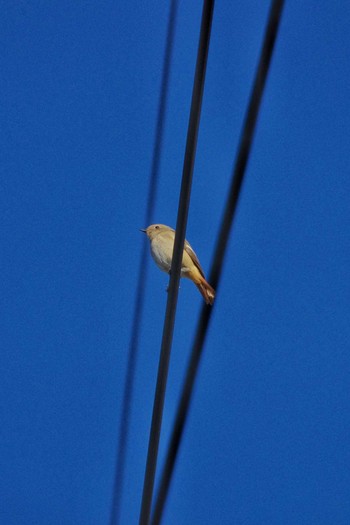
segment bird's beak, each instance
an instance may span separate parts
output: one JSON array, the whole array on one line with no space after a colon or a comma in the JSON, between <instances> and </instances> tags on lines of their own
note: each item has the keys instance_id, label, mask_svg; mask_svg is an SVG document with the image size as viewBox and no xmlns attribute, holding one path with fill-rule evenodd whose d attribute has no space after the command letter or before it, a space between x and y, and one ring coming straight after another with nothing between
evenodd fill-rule
<instances>
[{"instance_id":1,"label":"bird's beak","mask_svg":"<svg viewBox=\"0 0 350 525\"><path fill-rule=\"evenodd\" d=\"M147 233L147 230L145 229L140 229L141 232L146 233Z\"/></svg>"}]
</instances>

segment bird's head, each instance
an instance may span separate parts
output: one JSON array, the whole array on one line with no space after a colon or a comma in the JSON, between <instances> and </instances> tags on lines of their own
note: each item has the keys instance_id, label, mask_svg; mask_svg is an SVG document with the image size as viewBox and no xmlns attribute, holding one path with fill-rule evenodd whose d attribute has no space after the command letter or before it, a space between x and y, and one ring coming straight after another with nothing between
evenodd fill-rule
<instances>
[{"instance_id":1,"label":"bird's head","mask_svg":"<svg viewBox=\"0 0 350 525\"><path fill-rule=\"evenodd\" d=\"M169 230L173 231L173 229L165 225L161 224L154 224L149 226L145 229L141 229L142 232L146 233L146 234L150 240L154 239L159 234Z\"/></svg>"}]
</instances>

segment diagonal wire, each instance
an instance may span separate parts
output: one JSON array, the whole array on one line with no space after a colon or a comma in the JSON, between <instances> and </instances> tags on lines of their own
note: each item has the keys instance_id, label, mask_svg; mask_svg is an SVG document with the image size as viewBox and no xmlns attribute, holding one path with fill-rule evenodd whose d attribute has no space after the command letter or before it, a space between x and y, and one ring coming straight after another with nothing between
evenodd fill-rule
<instances>
[{"instance_id":1,"label":"diagonal wire","mask_svg":"<svg viewBox=\"0 0 350 525\"><path fill-rule=\"evenodd\" d=\"M214 4L214 0L204 0L203 7L194 83L193 87L190 113L179 203L175 237L168 297L163 330L162 340L152 418L141 505L139 525L149 525L153 492L164 403L166 386L175 319L180 273L190 199L192 179L198 133L208 53Z\"/></svg>"},{"instance_id":2,"label":"diagonal wire","mask_svg":"<svg viewBox=\"0 0 350 525\"><path fill-rule=\"evenodd\" d=\"M128 354L128 360L122 404L122 411L119 430L117 456L115 469L113 495L110 518L110 525L118 525L120 521L121 506L126 458L127 444L129 432L131 404L134 386L135 371L139 342L141 322L144 307L145 289L143 285L148 267L148 248L146 239L144 239L139 267L133 318ZM147 204L145 215L145 226L151 223L155 204L159 176L161 152L163 141L166 109L168 97L170 72L178 4L178 0L172 0L170 7L162 75L154 144Z\"/></svg>"},{"instance_id":3,"label":"diagonal wire","mask_svg":"<svg viewBox=\"0 0 350 525\"><path fill-rule=\"evenodd\" d=\"M233 221L252 144L257 118L269 68L283 8L284 0L274 0L271 5L269 16L259 61L249 102L244 122L236 159L234 166L231 185L225 207L214 255L213 263L209 278L209 282L217 289L220 281L222 267ZM187 371L173 427L160 482L151 523L155 525L160 524L184 428L187 418L194 384L211 316L213 309L203 306L200 315Z\"/></svg>"}]
</instances>

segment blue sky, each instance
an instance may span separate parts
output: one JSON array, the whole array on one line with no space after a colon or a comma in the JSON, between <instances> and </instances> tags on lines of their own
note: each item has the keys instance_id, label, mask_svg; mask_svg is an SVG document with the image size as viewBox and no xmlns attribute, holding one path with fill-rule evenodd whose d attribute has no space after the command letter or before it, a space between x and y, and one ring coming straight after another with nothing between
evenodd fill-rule
<instances>
[{"instance_id":1,"label":"blue sky","mask_svg":"<svg viewBox=\"0 0 350 525\"><path fill-rule=\"evenodd\" d=\"M167 23L168 2L32 2L2 2L1 33L1 211L1 356L0 379L1 419L0 444L1 496L0 521L8 525L102 525L108 523L112 493L118 429L136 287L146 204ZM350 346L349 281L350 162L349 47L350 7L343 1L286 2L246 176L187 425L165 513L165 524L258 525L346 525L350 516L349 397ZM215 7L187 236L208 272L270 2L222 0ZM145 283L146 309L142 324L133 398L121 524L137 523L166 298L167 277L151 264ZM175 226L202 3L181 1L177 21L155 221ZM180 291L160 450L160 464L165 450L202 299L191 282L184 281Z\"/></svg>"}]
</instances>

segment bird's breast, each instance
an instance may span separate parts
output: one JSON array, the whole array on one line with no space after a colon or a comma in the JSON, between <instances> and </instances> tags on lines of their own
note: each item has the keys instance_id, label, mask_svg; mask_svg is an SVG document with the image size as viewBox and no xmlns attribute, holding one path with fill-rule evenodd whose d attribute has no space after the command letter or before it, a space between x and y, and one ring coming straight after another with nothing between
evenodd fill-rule
<instances>
[{"instance_id":1,"label":"bird's breast","mask_svg":"<svg viewBox=\"0 0 350 525\"><path fill-rule=\"evenodd\" d=\"M153 258L160 269L168 273L170 271L173 251L173 247L174 241L170 239L166 238L162 238L159 234L151 243L151 253Z\"/></svg>"}]
</instances>

